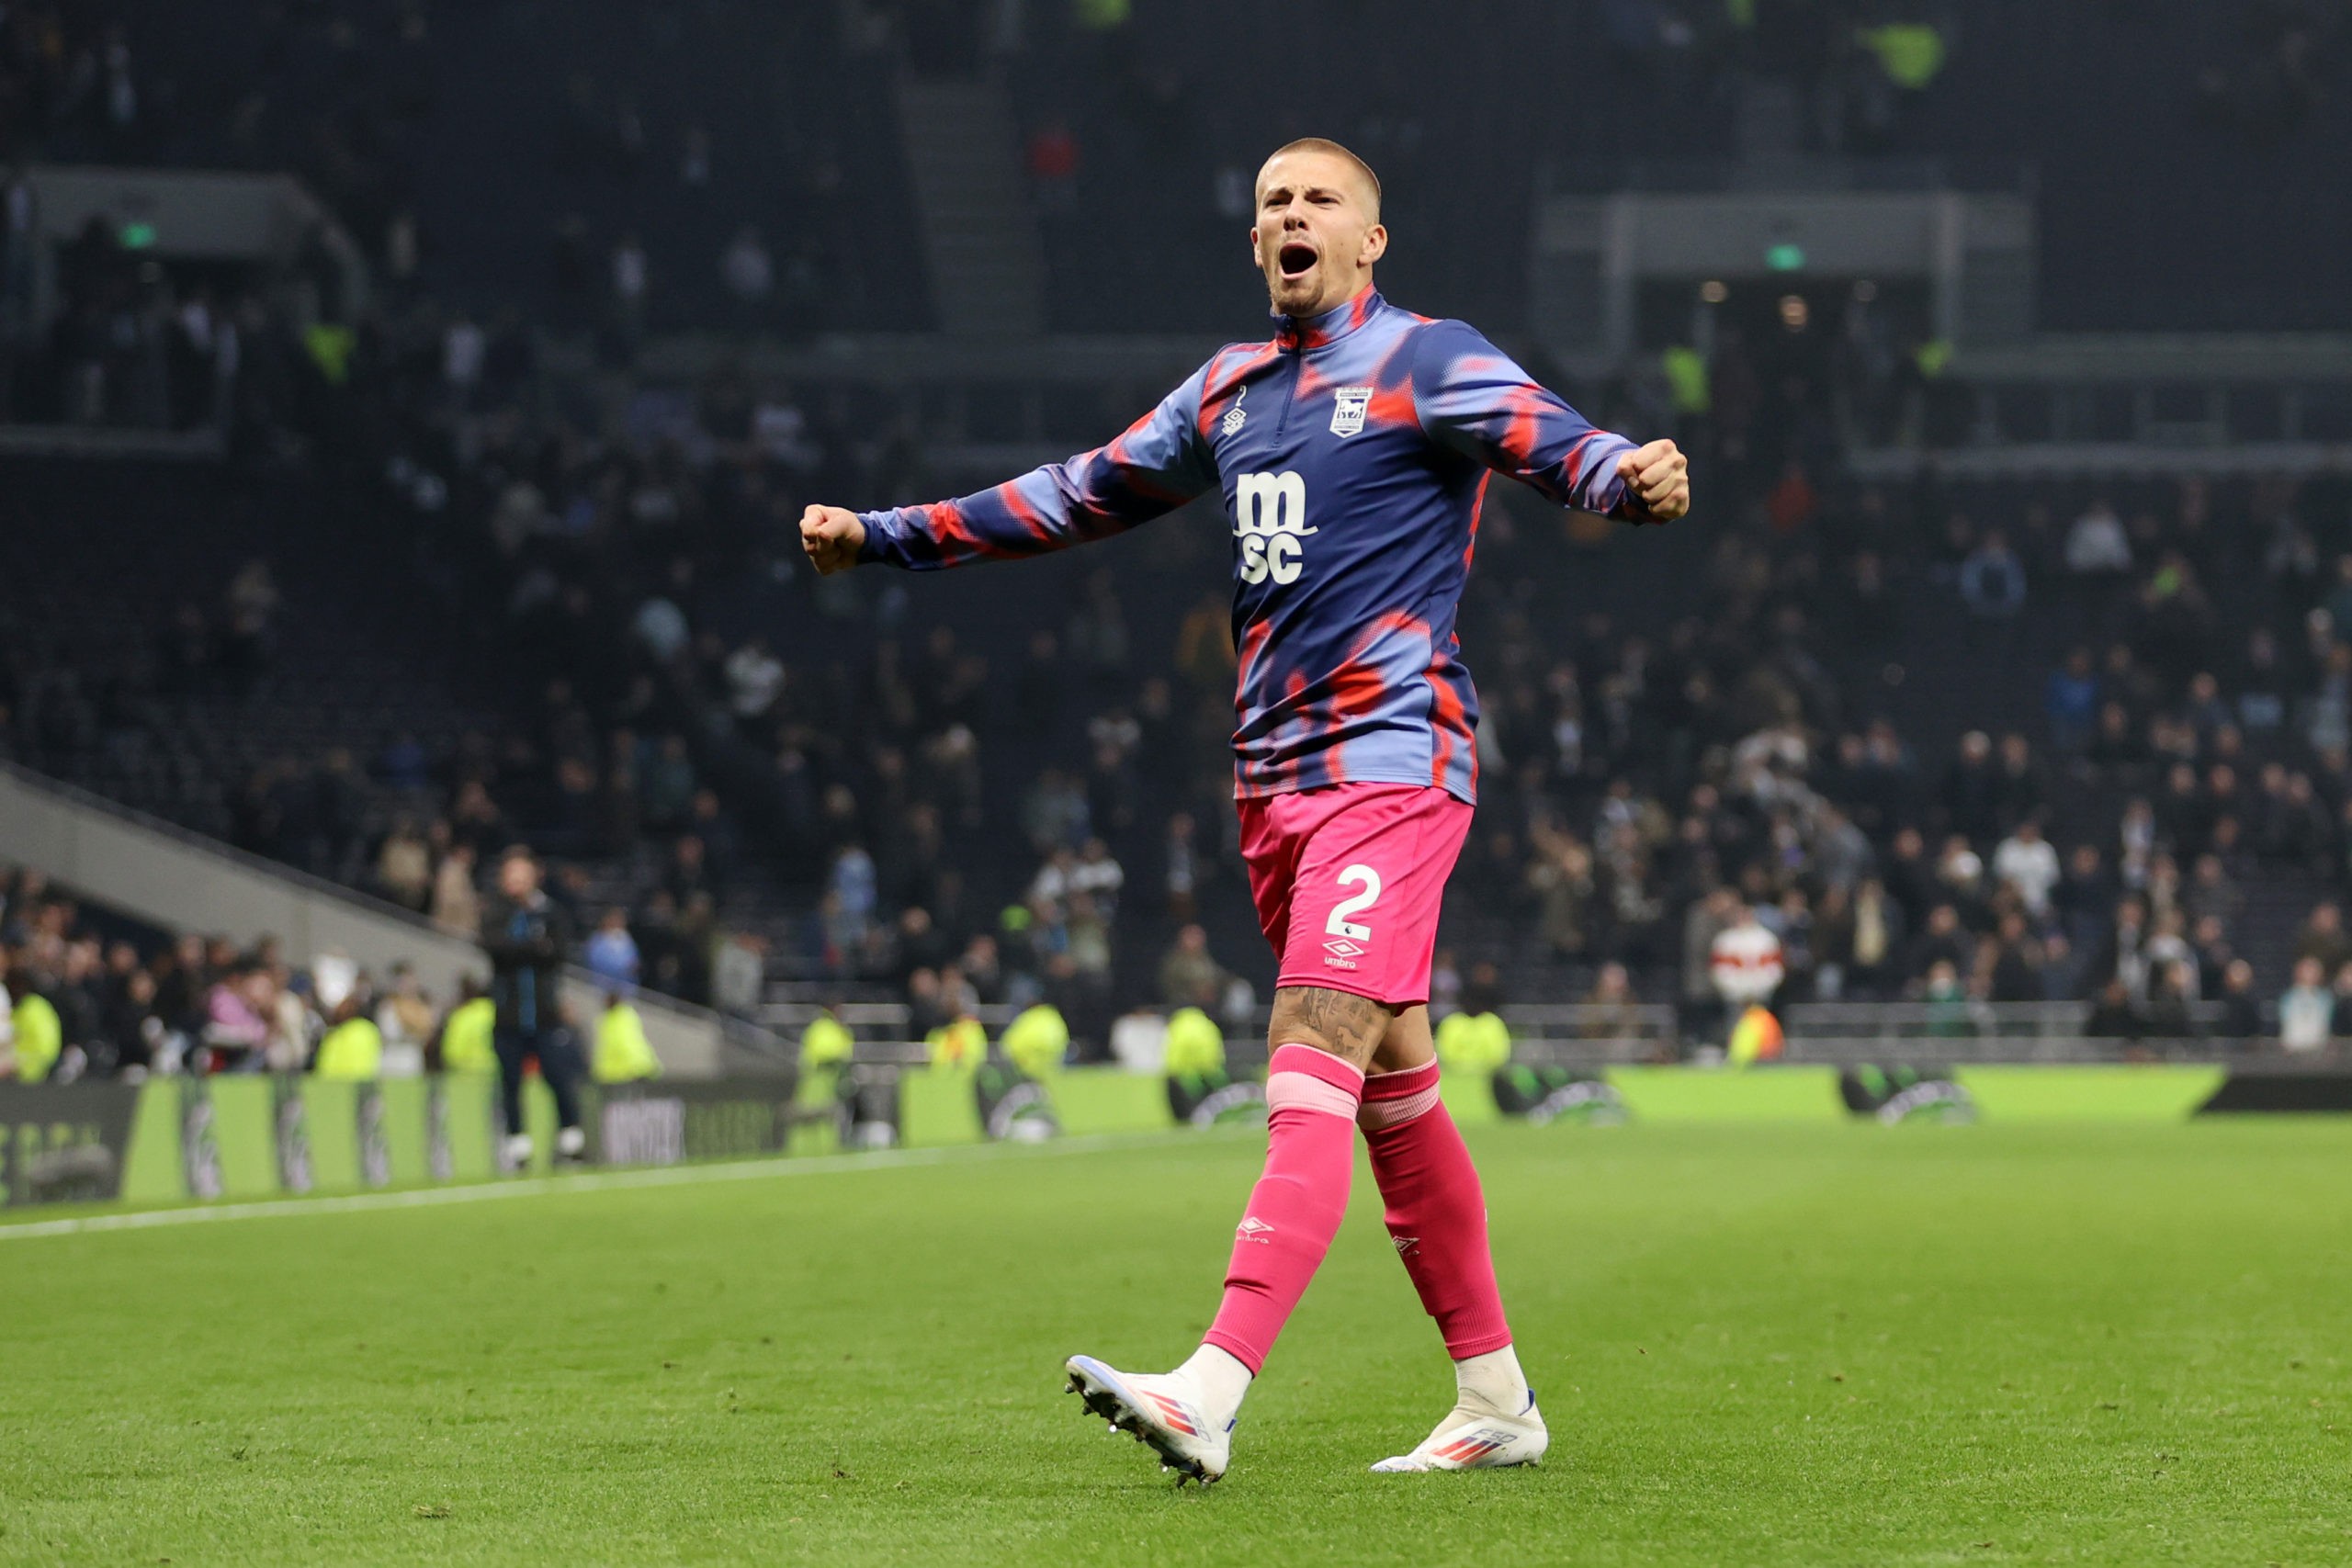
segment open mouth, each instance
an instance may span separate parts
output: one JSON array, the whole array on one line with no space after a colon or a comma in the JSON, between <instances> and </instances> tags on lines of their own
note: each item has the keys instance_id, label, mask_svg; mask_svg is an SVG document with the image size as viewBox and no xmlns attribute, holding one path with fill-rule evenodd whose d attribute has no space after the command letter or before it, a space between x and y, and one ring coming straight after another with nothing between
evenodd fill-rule
<instances>
[{"instance_id":1,"label":"open mouth","mask_svg":"<svg viewBox=\"0 0 2352 1568\"><path fill-rule=\"evenodd\" d=\"M1317 253L1311 245L1298 241L1283 243L1278 253L1278 264L1281 274L1285 279L1298 279L1312 271L1317 261Z\"/></svg>"}]
</instances>

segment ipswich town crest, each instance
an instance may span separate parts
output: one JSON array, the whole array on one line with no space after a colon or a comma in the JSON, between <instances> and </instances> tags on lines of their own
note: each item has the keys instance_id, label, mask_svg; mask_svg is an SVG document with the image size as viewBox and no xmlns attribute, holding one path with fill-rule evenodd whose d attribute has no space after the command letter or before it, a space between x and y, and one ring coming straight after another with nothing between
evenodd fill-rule
<instances>
[{"instance_id":1,"label":"ipswich town crest","mask_svg":"<svg viewBox=\"0 0 2352 1568\"><path fill-rule=\"evenodd\" d=\"M1376 389L1370 386L1341 387L1336 389L1334 411L1329 427L1332 434L1345 438L1359 433L1364 428L1369 403Z\"/></svg>"}]
</instances>

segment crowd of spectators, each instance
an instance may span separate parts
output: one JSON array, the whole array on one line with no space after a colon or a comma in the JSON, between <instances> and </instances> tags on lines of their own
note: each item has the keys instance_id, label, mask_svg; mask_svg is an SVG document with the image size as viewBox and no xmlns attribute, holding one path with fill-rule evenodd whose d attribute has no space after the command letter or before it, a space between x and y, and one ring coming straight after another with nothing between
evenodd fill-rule
<instances>
[{"instance_id":1,"label":"crowd of spectators","mask_svg":"<svg viewBox=\"0 0 2352 1568\"><path fill-rule=\"evenodd\" d=\"M385 526L418 534L442 612L503 676L516 724L430 747L410 736L264 763L235 792L229 831L240 847L363 886L463 932L486 855L519 838L554 855L603 973L751 1012L769 975L888 988L927 1016L967 1003L1054 998L1090 1041L1134 998L1223 996L1252 967L1226 780L1232 655L1216 565L1175 521L1143 550L998 580L1021 625L979 627L887 573L814 581L795 566L792 525L803 499L930 494L910 432L865 439L844 412L723 367L686 392L639 386L615 427L550 400L527 352L472 344L473 323L422 302L367 323L337 394L309 415L363 434ZM1600 389L1601 406L1677 430L1718 500L1674 548L1693 570L1651 601L1565 625L1543 608L1564 563L1590 563L1584 538L1502 501L1485 533L1464 629L1484 694L1482 810L1456 880L1465 955L1549 968L1581 996L1612 963L1645 1000L1696 993L1724 887L1781 936L1790 998L1967 997L2107 1004L2101 1027L2171 1028L2177 1005L2278 996L2285 956L2249 947L2247 890L2276 872L2320 892L2349 883L2352 581L2343 496L2325 483L2222 491L2202 479L2071 500L2052 488L1873 489L1840 483L1804 396L1726 354L1713 375L1764 382L1746 418L1642 410L1638 387ZM282 590L259 562L159 633L159 669L233 682L266 661ZM1944 626L1963 665L1908 674L1968 694L1938 714L1889 683L1889 665L1918 654L1918 624ZM1191 570L1198 601L1166 603L1167 567ZM1953 735L1976 712L2005 720Z\"/></svg>"},{"instance_id":2,"label":"crowd of spectators","mask_svg":"<svg viewBox=\"0 0 2352 1568\"><path fill-rule=\"evenodd\" d=\"M254 155L289 127L389 283L367 311L341 310L323 267L262 297L214 299L94 232L63 260L62 326L40 376L0 378L61 418L225 426L240 461L318 465L417 548L417 600L477 657L512 722L432 741L403 733L266 761L234 781L226 831L242 848L366 888L465 934L486 858L514 839L553 854L600 975L751 1012L772 975L888 988L928 1017L982 1002L1054 998L1091 1041L1127 1000L1235 1000L1253 965L1227 785L1232 653L1217 562L1171 523L1147 547L1004 588L1019 629L870 572L817 583L795 567L792 524L805 500L922 500L954 487L924 470L931 432L902 413L719 367L696 384L560 382L539 363L538 322L594 321L630 340L665 263L637 232L561 225L553 270L584 310L459 309L422 292L431 228L400 189L397 124L426 118L433 94L357 93L377 132L256 106ZM1858 289L1838 320L1794 318L1578 396L1607 423L1679 436L1697 459L1703 509L1663 591L1566 626L1550 607L1594 539L1497 501L1464 626L1485 700L1483 802L1455 899L1464 958L1549 972L1608 1002L1692 994L1729 906L1759 910L1787 953L1786 997L2096 1000L2106 1027L2164 1030L2191 1003L2273 998L2289 978L2249 925L2250 889L2277 874L2324 891L2352 883L2352 570L2345 496L2326 486L2127 492L1855 488L1837 478L1840 438L1935 439L1932 375L1883 302ZM0 146L85 157L153 141L170 95L131 66L132 40L94 8L56 3L7 9ZM155 680L239 684L267 666L282 588L256 561L207 604L158 616ZM1775 21L1754 39L1842 104L1824 146L1870 128L1867 78L1921 74L1930 39L1781 37ZM637 108L591 82L568 89L562 176L637 193L661 165ZM107 723L104 695L0 661L0 750L40 760ZM799 265L755 223L726 222L707 272L752 324ZM1668 6L1616 12L1615 46L1659 61L1707 43ZM1967 700L1923 706L1888 676L1920 649L1921 605L1960 664L1907 672ZM1032 145L1040 184L1082 177L1082 147L1066 126ZM705 181L726 140L690 123L678 131L677 183ZM435 17L412 5L390 23L425 79ZM331 8L287 24L350 52ZM333 590L302 583L303 614L334 615ZM2317 950L2323 987L2350 985L2335 954ZM11 238L5 280L25 276L27 247Z\"/></svg>"},{"instance_id":3,"label":"crowd of spectators","mask_svg":"<svg viewBox=\"0 0 2352 1568\"><path fill-rule=\"evenodd\" d=\"M2258 971L2247 952L2249 892L2264 881L2310 890L2352 885L2352 778L2345 742L2352 654L2352 558L2324 576L2316 563L2346 543L2343 494L2270 484L2224 504L2195 478L2122 520L2103 497L2064 525L2030 492L2007 531L1940 513L1910 551L1884 525L1883 498L1858 497L1871 533L1835 551L1835 519L1815 537L1725 536L1716 544L1704 617L1679 623L1660 644L1596 626L1536 681L1487 685L1494 750L1511 764L1506 780L1489 772L1481 832L1464 863L1479 906L1523 913L1559 953L1651 965L1679 953L1685 999L1704 999L1709 944L1739 906L1755 908L1786 950L1785 999L1975 998L1997 1002L2098 1001L2101 1033L2188 1034L2192 1003L2223 1003L2222 1032L2250 1034L2287 976ZM1986 615L1970 571L1996 555L2007 608L1954 652L1993 667L1918 672L1969 695L1960 713L1998 708L2018 609L2045 607L2068 648L2044 682L2040 723L1962 733L1948 759L1925 755L1871 703L1891 643L1888 577L1911 577L1932 596L1939 580L1973 615ZM2305 941L2329 985L2352 989L2339 954Z\"/></svg>"},{"instance_id":4,"label":"crowd of spectators","mask_svg":"<svg viewBox=\"0 0 2352 1568\"><path fill-rule=\"evenodd\" d=\"M339 1061L369 1069L357 1076L413 1076L440 1066L447 1018L481 994L469 985L460 995L435 998L405 964L379 976L331 953L294 966L273 938L245 948L224 939L191 933L170 937L89 908L33 869L0 870L0 1076L63 1082L84 1077L130 1079L177 1073L340 1071ZM345 1053L327 1043L354 1021L371 1032L365 1054ZM486 1044L487 1019L476 1020Z\"/></svg>"},{"instance_id":5,"label":"crowd of spectators","mask_svg":"<svg viewBox=\"0 0 2352 1568\"><path fill-rule=\"evenodd\" d=\"M2276 869L2314 887L2346 881L2352 565L2340 584L2318 564L2347 543L2343 496L2270 484L2224 500L2200 479L2056 515L2053 495L2036 490L1978 496L1835 485L1826 473L1802 510L1771 504L1793 472L1813 491L1804 412L1766 401L1752 422L1686 421L1681 431L1721 487L1702 576L1645 620L1596 614L1566 634L1537 609L1541 572L1506 525L1481 542L1498 587L1474 591L1466 639L1481 671L1487 775L1458 902L1594 975L1616 963L1635 990L1657 998L1705 953L1719 887L1763 912L1790 954L1785 997L2119 1001L2142 1032L2191 1002L2266 1003L2286 980L2256 971L2242 925L2248 886ZM1205 891L1240 886L1226 803L1225 709L1232 678L1224 603L1210 588L1154 653L1132 627L1126 573L1098 565L1060 580L1061 613L1024 634L968 641L950 618L889 579L795 583L792 601L816 625L861 626L870 655L786 655L695 592L695 558L623 523L632 485L561 429L519 427L463 484L506 524L504 581L540 584L532 613L632 626L639 664L616 665L591 706L643 691L647 667L699 711L690 728L749 824L818 908L778 954L789 972L904 987L920 1010L942 981L989 1000L1053 994L1076 1017L1157 989L1168 1000L1221 990L1228 977L1192 922ZM788 401L753 405L724 376L704 389L679 448L705 457L652 471L701 499L650 510L709 528L767 503L737 541L787 570L794 501L827 494L920 494L898 454L876 449L861 473ZM1888 711L1909 605L1948 605L1964 656L1986 667L1911 678L1965 685L1960 711L2007 711L2015 723L1929 743ZM2034 674L2054 625L2079 644Z\"/></svg>"}]
</instances>

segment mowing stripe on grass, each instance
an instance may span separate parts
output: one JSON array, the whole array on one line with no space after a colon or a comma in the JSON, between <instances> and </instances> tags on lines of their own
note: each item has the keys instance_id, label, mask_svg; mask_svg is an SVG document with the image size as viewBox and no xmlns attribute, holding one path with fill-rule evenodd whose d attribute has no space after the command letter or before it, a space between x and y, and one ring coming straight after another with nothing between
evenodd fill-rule
<instances>
[{"instance_id":1,"label":"mowing stripe on grass","mask_svg":"<svg viewBox=\"0 0 2352 1568\"><path fill-rule=\"evenodd\" d=\"M1165 1132L1068 1137L1041 1145L984 1144L815 1156L783 1156L715 1164L503 1179L488 1183L325 1197L303 1197L0 1224L0 1242L243 1219L408 1209L514 1198L614 1190L678 1186L955 1163L1005 1156L1093 1152L1216 1139L1217 1130L1172 1130Z\"/></svg>"}]
</instances>

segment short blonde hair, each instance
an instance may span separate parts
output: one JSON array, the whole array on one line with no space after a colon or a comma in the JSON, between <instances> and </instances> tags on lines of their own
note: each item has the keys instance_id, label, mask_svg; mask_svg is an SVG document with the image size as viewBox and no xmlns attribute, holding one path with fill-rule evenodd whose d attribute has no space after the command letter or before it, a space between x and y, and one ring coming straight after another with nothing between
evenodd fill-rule
<instances>
[{"instance_id":1,"label":"short blonde hair","mask_svg":"<svg viewBox=\"0 0 2352 1568\"><path fill-rule=\"evenodd\" d=\"M1265 165L1285 154L1300 152L1312 152L1336 156L1352 166L1363 178L1370 193L1373 220L1378 221L1382 200L1382 187L1377 175L1364 160L1342 144L1326 138L1307 137L1295 140L1275 150L1261 164L1261 175Z\"/></svg>"}]
</instances>

